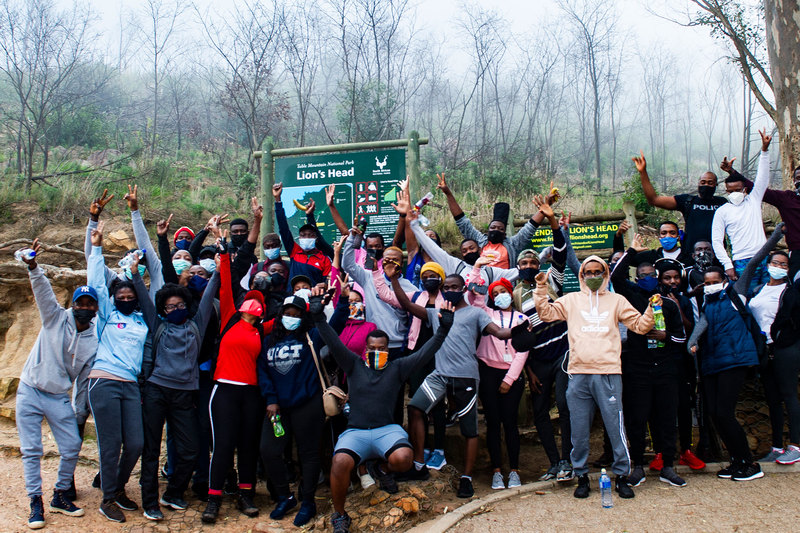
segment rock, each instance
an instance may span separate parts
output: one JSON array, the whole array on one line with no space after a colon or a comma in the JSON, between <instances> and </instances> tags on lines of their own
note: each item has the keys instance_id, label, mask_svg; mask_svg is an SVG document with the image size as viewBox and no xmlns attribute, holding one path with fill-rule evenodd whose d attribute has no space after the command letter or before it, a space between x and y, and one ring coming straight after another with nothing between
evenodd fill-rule
<instances>
[{"instance_id":1,"label":"rock","mask_svg":"<svg viewBox=\"0 0 800 533\"><path fill-rule=\"evenodd\" d=\"M272 531L272 530L269 525L265 522L258 522L253 526L252 531L255 533L268 533Z\"/></svg>"},{"instance_id":2,"label":"rock","mask_svg":"<svg viewBox=\"0 0 800 533\"><path fill-rule=\"evenodd\" d=\"M314 526L314 530L321 531L325 529L326 522L326 518L325 516L321 516L315 521Z\"/></svg>"},{"instance_id":3,"label":"rock","mask_svg":"<svg viewBox=\"0 0 800 533\"><path fill-rule=\"evenodd\" d=\"M19 377L5 377L0 380L0 401L4 400L15 394L17 390L19 382Z\"/></svg>"},{"instance_id":4,"label":"rock","mask_svg":"<svg viewBox=\"0 0 800 533\"><path fill-rule=\"evenodd\" d=\"M406 497L402 498L395 504L398 508L400 508L406 513L415 513L419 512L420 506L419 502L416 497L410 496Z\"/></svg>"},{"instance_id":5,"label":"rock","mask_svg":"<svg viewBox=\"0 0 800 533\"><path fill-rule=\"evenodd\" d=\"M390 495L386 492L381 490L381 491L376 492L370 500L370 505L374 506L387 500Z\"/></svg>"},{"instance_id":6,"label":"rock","mask_svg":"<svg viewBox=\"0 0 800 533\"><path fill-rule=\"evenodd\" d=\"M388 515L383 518L382 522L382 526L386 528L390 527L394 525L398 522L400 518L399 516L394 516Z\"/></svg>"},{"instance_id":7,"label":"rock","mask_svg":"<svg viewBox=\"0 0 800 533\"><path fill-rule=\"evenodd\" d=\"M15 422L15 410L14 408L6 407L0 407L0 417L5 418L13 422Z\"/></svg>"},{"instance_id":8,"label":"rock","mask_svg":"<svg viewBox=\"0 0 800 533\"><path fill-rule=\"evenodd\" d=\"M369 526L371 519L371 517L362 517L356 524L357 529L360 531L365 529Z\"/></svg>"},{"instance_id":9,"label":"rock","mask_svg":"<svg viewBox=\"0 0 800 533\"><path fill-rule=\"evenodd\" d=\"M423 490L416 486L413 486L409 488L408 492L413 496L420 500L427 499L427 496Z\"/></svg>"},{"instance_id":10,"label":"rock","mask_svg":"<svg viewBox=\"0 0 800 533\"><path fill-rule=\"evenodd\" d=\"M382 522L381 518L376 516L373 516L370 520L369 524L371 528L373 528L379 526Z\"/></svg>"},{"instance_id":11,"label":"rock","mask_svg":"<svg viewBox=\"0 0 800 533\"><path fill-rule=\"evenodd\" d=\"M389 510L389 516L402 516L403 514L403 510L399 508L396 507Z\"/></svg>"},{"instance_id":12,"label":"rock","mask_svg":"<svg viewBox=\"0 0 800 533\"><path fill-rule=\"evenodd\" d=\"M121 229L106 234L106 242L104 242L104 248L109 251L115 252L116 251L126 251L136 247L135 241L129 236L125 230ZM109 246L110 244L114 246Z\"/></svg>"}]
</instances>

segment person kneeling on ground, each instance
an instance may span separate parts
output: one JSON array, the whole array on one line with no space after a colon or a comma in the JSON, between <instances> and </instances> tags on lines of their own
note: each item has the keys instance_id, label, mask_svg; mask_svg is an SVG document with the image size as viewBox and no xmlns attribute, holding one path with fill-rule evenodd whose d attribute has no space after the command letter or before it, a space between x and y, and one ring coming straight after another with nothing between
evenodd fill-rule
<instances>
[{"instance_id":1,"label":"person kneeling on ground","mask_svg":"<svg viewBox=\"0 0 800 533\"><path fill-rule=\"evenodd\" d=\"M380 480L381 486L393 485L396 493L397 486L386 472L407 472L413 466L413 452L407 435L401 426L393 423L394 399L411 373L431 359L438 350L451 328L454 318L453 306L445 301L438 311L439 327L436 333L421 349L406 357L388 361L388 335L380 330L371 331L367 338L366 361L348 349L327 322L323 310L326 303L321 289L315 288L312 292L310 308L316 327L336 361L348 376L350 413L347 430L341 434L334 451L331 473L331 488L334 510L331 522L335 533L349 532L350 518L343 508L352 470L360 463L374 459L382 463L369 465L370 473Z\"/></svg>"}]
</instances>

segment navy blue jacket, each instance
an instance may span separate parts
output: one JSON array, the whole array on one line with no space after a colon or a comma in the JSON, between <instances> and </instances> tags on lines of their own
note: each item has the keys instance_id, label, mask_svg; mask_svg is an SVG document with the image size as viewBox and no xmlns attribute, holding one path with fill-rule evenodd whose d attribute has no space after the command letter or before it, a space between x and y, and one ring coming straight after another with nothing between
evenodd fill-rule
<instances>
[{"instance_id":1,"label":"navy blue jacket","mask_svg":"<svg viewBox=\"0 0 800 533\"><path fill-rule=\"evenodd\" d=\"M302 404L313 397L321 393L321 385L311 350L304 334L298 337L295 333L292 333L278 341L273 334L265 338L262 347L262 351L258 359L258 381L262 395L268 404L277 404L282 408L288 408ZM316 329L312 329L309 333L318 355L323 344Z\"/></svg>"},{"instance_id":2,"label":"navy blue jacket","mask_svg":"<svg viewBox=\"0 0 800 533\"><path fill-rule=\"evenodd\" d=\"M701 371L703 376L712 375L733 368L754 366L758 364L758 357L756 347L747 326L739 313L733 305L726 291L720 291L719 293L705 296L704 312L708 323L708 327L701 360Z\"/></svg>"}]
</instances>

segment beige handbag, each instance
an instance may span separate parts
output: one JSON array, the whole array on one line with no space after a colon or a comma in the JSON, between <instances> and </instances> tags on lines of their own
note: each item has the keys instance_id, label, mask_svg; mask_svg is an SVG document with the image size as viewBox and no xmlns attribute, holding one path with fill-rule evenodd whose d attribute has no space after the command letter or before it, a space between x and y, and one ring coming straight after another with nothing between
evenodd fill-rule
<instances>
[{"instance_id":1,"label":"beige handbag","mask_svg":"<svg viewBox=\"0 0 800 533\"><path fill-rule=\"evenodd\" d=\"M342 413L342 408L348 399L348 395L340 388L336 386L332 386L328 385L320 366L320 362L309 335L306 333L308 344L318 372L323 393L323 405L326 416L331 417L336 416Z\"/></svg>"}]
</instances>

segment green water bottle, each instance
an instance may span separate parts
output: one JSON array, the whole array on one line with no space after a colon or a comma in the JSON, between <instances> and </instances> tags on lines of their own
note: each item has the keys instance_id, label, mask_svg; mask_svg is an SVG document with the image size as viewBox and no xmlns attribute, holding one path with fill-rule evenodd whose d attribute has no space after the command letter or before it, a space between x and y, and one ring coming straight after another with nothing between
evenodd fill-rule
<instances>
[{"instance_id":1,"label":"green water bottle","mask_svg":"<svg viewBox=\"0 0 800 533\"><path fill-rule=\"evenodd\" d=\"M271 417L271 421L273 425L273 429L275 437L280 437L284 435L285 431L281 422L280 418L280 414L276 414Z\"/></svg>"},{"instance_id":2,"label":"green water bottle","mask_svg":"<svg viewBox=\"0 0 800 533\"><path fill-rule=\"evenodd\" d=\"M654 295L650 300L653 311L654 325L653 330L661 331L665 331L665 322L660 297L656 297L659 295ZM648 339L648 348L661 348L665 346L665 342L660 340Z\"/></svg>"}]
</instances>

